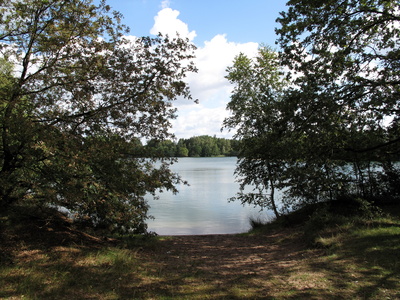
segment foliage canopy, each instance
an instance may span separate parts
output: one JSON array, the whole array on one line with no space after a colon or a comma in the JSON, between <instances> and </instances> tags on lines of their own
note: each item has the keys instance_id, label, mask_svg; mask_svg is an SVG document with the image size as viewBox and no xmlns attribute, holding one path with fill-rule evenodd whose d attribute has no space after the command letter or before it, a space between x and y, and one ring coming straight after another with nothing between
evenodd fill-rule
<instances>
[{"instance_id":1,"label":"foliage canopy","mask_svg":"<svg viewBox=\"0 0 400 300\"><path fill-rule=\"evenodd\" d=\"M0 5L0 50L2 62L0 72L0 206L4 208L13 204L26 203L42 206L49 205L67 208L76 218L110 229L129 229L144 232L148 206L142 196L162 188L173 189L179 178L168 170L169 161L164 161L159 168L154 168L151 159L142 159L140 139L169 139L170 119L176 117L172 102L178 97L191 98L188 86L183 80L186 73L196 71L192 62L194 46L184 39L159 36L155 38L144 37L140 38L127 37L128 30L121 22L122 14L112 11L104 1L95 6L91 0L58 1L54 0L1 0Z\"/></svg>"},{"instance_id":2,"label":"foliage canopy","mask_svg":"<svg viewBox=\"0 0 400 300\"><path fill-rule=\"evenodd\" d=\"M400 77L400 17L398 0L351 0L329 1L290 0L287 9L277 20L282 26L276 30L279 36L278 43L282 50L278 56L268 49L261 48L257 57L253 59L240 55L236 58L227 78L236 85L227 108L232 111L232 117L225 120L226 128L238 128L237 138L242 139L241 162L237 170L243 184L255 184L257 193L240 193L239 200L269 207L274 206L273 195L274 185L284 190L283 209L293 208L312 202L336 199L349 194L365 198L399 198L399 171L396 167L400 151L399 113ZM269 198L264 197L268 190Z\"/></svg>"}]
</instances>

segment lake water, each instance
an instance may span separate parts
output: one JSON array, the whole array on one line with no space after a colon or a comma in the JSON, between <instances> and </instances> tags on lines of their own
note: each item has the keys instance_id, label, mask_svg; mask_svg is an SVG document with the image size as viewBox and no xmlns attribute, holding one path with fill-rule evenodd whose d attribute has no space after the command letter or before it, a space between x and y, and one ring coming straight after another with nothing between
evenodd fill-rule
<instances>
[{"instance_id":1,"label":"lake water","mask_svg":"<svg viewBox=\"0 0 400 300\"><path fill-rule=\"evenodd\" d=\"M242 233L250 229L249 221L250 217L266 220L270 219L273 214L269 211L260 212L260 209L249 205L244 206L238 201L228 202L229 198L235 196L239 189L239 184L235 181L234 172L236 165L236 157L215 157L211 158L179 158L178 163L173 164L171 169L181 175L182 179L188 181L190 186L182 185L178 186L179 193L175 195L169 192L159 193L159 200L153 200L150 196L148 199L150 206L149 214L156 218L148 221L148 230L155 232L160 235L188 235Z\"/></svg>"}]
</instances>

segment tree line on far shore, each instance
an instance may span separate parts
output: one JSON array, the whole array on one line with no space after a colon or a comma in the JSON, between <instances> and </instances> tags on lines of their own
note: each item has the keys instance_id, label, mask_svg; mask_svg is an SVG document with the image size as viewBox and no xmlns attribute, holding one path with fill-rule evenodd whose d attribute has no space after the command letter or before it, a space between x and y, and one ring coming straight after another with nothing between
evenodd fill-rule
<instances>
[{"instance_id":1,"label":"tree line on far shore","mask_svg":"<svg viewBox=\"0 0 400 300\"><path fill-rule=\"evenodd\" d=\"M197 136L186 139L182 138L176 142L169 139L161 141L154 139L150 140L144 147L146 154L151 154L151 156L162 157L202 157L225 156L237 156L239 147L239 141L223 138L219 138L215 136L204 135L200 136Z\"/></svg>"}]
</instances>

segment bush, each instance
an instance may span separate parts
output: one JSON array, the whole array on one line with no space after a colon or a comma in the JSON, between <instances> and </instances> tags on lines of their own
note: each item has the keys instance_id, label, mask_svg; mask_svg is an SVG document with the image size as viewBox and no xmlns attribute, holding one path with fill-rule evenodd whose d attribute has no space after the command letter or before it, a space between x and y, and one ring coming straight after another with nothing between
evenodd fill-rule
<instances>
[{"instance_id":1,"label":"bush","mask_svg":"<svg viewBox=\"0 0 400 300\"><path fill-rule=\"evenodd\" d=\"M316 208L305 223L304 230L304 235L306 242L314 246L318 246L320 245L317 241L322 235L327 234L326 229L329 228L336 228L347 223L354 223L355 221L370 220L377 217L381 217L383 213L381 209L372 202L366 200L358 197L346 196L333 201L322 203Z\"/></svg>"}]
</instances>

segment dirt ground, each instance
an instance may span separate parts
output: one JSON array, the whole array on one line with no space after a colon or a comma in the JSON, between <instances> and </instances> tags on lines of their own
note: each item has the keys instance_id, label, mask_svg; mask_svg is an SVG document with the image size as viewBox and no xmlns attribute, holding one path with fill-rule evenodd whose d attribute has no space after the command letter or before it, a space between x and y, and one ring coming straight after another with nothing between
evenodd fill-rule
<instances>
[{"instance_id":1,"label":"dirt ground","mask_svg":"<svg viewBox=\"0 0 400 300\"><path fill-rule=\"evenodd\" d=\"M318 250L311 250L303 243L301 229L285 228L252 235L208 235L163 237L127 247L128 253L132 253L140 264L131 266L118 284L126 284L125 289L121 289L120 299L129 299L133 292L140 299L153 299L155 295L161 294L168 297L182 299L201 299L205 295L209 295L211 299L253 299L255 295L279 295L282 286L293 286L297 296L308 296L307 291L314 288L312 280L298 281L293 275L297 276L302 273L303 261L308 261L318 255ZM33 260L36 253L51 253L51 256L57 256L57 251L65 252L66 247L70 247L70 259L74 256L72 248L95 253L109 247L123 247L120 241L95 237L73 229L65 219L57 218L51 220L29 219L30 225L3 231L0 238L1 262L6 265L15 263L19 264ZM102 273L107 274L109 266L103 270L95 268L91 271L83 269L79 276L91 278ZM99 276L98 281L106 280L103 276ZM53 264L61 264L59 260ZM101 299L101 294L95 291ZM132 282L132 278L138 278ZM32 254L30 259L28 254Z\"/></svg>"},{"instance_id":2,"label":"dirt ground","mask_svg":"<svg viewBox=\"0 0 400 300\"><path fill-rule=\"evenodd\" d=\"M188 236L175 236L171 239L167 239L161 243L162 247L158 249L157 254L164 253L164 256L174 260L183 259L201 269L218 273L222 275L235 274L241 274L245 275L266 272L271 272L272 269L281 269L292 265L310 254L300 237L294 238L289 230L282 230L266 234L250 236L232 235L210 235Z\"/></svg>"},{"instance_id":3,"label":"dirt ground","mask_svg":"<svg viewBox=\"0 0 400 300\"><path fill-rule=\"evenodd\" d=\"M0 284L7 287L0 295L7 299L21 299L26 291L22 288L27 284L32 299L305 299L400 299L398 271L396 265L376 262L375 256L368 256L369 250L376 251L375 246L370 249L360 249L361 253L354 253L351 247L334 253L325 248L310 248L304 239L304 228L300 225L289 227L275 227L256 234L179 236L149 238L143 237L118 240L91 235L77 229L63 215L42 218L28 215L13 220L8 217L0 217L0 272L3 266L3 275L0 274ZM387 248L381 249L383 257L398 257L392 253L398 244L398 234L386 237ZM376 241L379 246L384 237L377 235Z\"/></svg>"},{"instance_id":4,"label":"dirt ground","mask_svg":"<svg viewBox=\"0 0 400 300\"><path fill-rule=\"evenodd\" d=\"M232 234L220 235L200 235L184 236L162 237L161 241L157 241L155 247L138 248L139 254L159 263L163 261L164 267L171 268L190 266L195 266L197 270L201 270L227 276L228 274L243 275L275 271L295 265L297 261L315 254L315 251L310 251L302 240L301 231L292 228L269 231L261 234L247 235L236 235ZM17 250L14 246L24 244L29 249L50 249L58 246L77 245L87 248L97 248L118 245L117 240L99 238L71 228L68 220L60 215L50 220L36 219L29 220L30 225L22 224L20 228L14 228L9 232L3 232L1 247L3 251L3 258Z\"/></svg>"}]
</instances>

